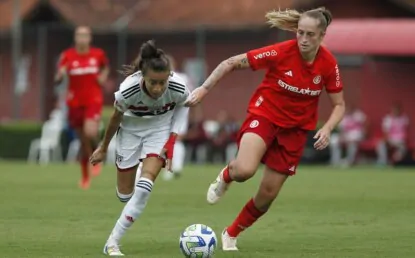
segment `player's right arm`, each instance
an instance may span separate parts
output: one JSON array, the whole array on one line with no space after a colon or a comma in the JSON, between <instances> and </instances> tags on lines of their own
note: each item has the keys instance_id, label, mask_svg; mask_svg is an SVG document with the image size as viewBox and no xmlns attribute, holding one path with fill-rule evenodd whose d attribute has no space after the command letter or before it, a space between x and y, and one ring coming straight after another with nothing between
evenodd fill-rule
<instances>
[{"instance_id":1,"label":"player's right arm","mask_svg":"<svg viewBox=\"0 0 415 258\"><path fill-rule=\"evenodd\" d=\"M111 140L118 129L122 119L124 112L126 112L131 104L133 98L135 94L139 92L140 86L136 83L134 78L128 77L120 86L119 90L114 93L115 102L114 100L114 111L107 126L102 143L102 148L106 151Z\"/></svg>"},{"instance_id":2,"label":"player's right arm","mask_svg":"<svg viewBox=\"0 0 415 258\"><path fill-rule=\"evenodd\" d=\"M54 79L55 84L59 84L63 79L65 75L67 70L67 66L68 60L66 52L62 52L64 53L61 53L58 64L58 68L56 73Z\"/></svg>"},{"instance_id":3,"label":"player's right arm","mask_svg":"<svg viewBox=\"0 0 415 258\"><path fill-rule=\"evenodd\" d=\"M250 68L253 70L264 69L268 68L276 62L277 54L276 45L271 45L269 46L253 50L252 50L244 54L240 54L229 58L221 62L214 70L205 81L202 86L193 91L189 99L186 104L188 106L193 106L199 103L210 90L226 75L232 71L237 70Z\"/></svg>"},{"instance_id":4,"label":"player's right arm","mask_svg":"<svg viewBox=\"0 0 415 258\"><path fill-rule=\"evenodd\" d=\"M106 128L102 142L100 146L94 152L90 159L90 163L94 165L102 161L105 157L111 140L118 129L122 120L124 112L128 111L128 108L131 103L134 96L138 91L140 85L132 83L131 77L129 77L120 85L120 89L114 94L115 98L114 105L114 110L112 115Z\"/></svg>"}]
</instances>

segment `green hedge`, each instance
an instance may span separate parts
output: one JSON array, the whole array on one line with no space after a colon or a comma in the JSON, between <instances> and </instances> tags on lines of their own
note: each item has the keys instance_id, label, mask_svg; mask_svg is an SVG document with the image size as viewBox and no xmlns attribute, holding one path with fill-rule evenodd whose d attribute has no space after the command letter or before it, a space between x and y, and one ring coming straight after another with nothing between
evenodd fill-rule
<instances>
[{"instance_id":1,"label":"green hedge","mask_svg":"<svg viewBox=\"0 0 415 258\"><path fill-rule=\"evenodd\" d=\"M0 159L27 159L28 154L31 142L35 139L41 137L41 132L42 124L38 122L11 122L13 123L0 124ZM103 110L102 116L102 120L105 126L107 124L113 111L113 106L106 106ZM68 141L67 136L64 131L60 140L62 144L63 157L65 157L68 145Z\"/></svg>"},{"instance_id":2,"label":"green hedge","mask_svg":"<svg viewBox=\"0 0 415 258\"><path fill-rule=\"evenodd\" d=\"M18 122L20 123L11 123L0 125L0 158L9 159L26 159L28 155L29 148L32 140L40 137L42 124L38 123Z\"/></svg>"}]
</instances>

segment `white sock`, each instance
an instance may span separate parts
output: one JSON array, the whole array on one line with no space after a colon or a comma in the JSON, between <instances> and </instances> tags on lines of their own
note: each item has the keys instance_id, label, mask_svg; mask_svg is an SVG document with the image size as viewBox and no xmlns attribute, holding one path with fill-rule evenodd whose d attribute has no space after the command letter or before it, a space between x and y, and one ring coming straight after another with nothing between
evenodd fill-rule
<instances>
[{"instance_id":1,"label":"white sock","mask_svg":"<svg viewBox=\"0 0 415 258\"><path fill-rule=\"evenodd\" d=\"M128 202L124 208L121 215L115 225L107 242L118 244L120 240L124 235L126 233L127 229L131 227L135 220L140 216L144 209L146 205L153 187L153 182L146 178L140 178L137 183L135 189L134 193L132 197Z\"/></svg>"},{"instance_id":2,"label":"white sock","mask_svg":"<svg viewBox=\"0 0 415 258\"><path fill-rule=\"evenodd\" d=\"M180 173L183 169L185 160L186 150L184 145L183 142L179 141L178 140L175 144L174 149L172 164L172 171L175 173Z\"/></svg>"},{"instance_id":3,"label":"white sock","mask_svg":"<svg viewBox=\"0 0 415 258\"><path fill-rule=\"evenodd\" d=\"M141 177L142 169L142 165L143 163L141 162L138 167L137 170L135 180L135 184L136 186L138 182Z\"/></svg>"}]
</instances>

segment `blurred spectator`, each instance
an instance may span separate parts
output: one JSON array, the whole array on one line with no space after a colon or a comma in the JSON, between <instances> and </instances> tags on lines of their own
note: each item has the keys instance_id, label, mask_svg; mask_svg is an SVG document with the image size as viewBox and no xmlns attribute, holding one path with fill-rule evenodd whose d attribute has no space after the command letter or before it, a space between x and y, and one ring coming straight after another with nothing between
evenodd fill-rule
<instances>
[{"instance_id":1,"label":"blurred spectator","mask_svg":"<svg viewBox=\"0 0 415 258\"><path fill-rule=\"evenodd\" d=\"M191 109L189 116L189 123L187 133L183 136L183 141L186 147L190 154L190 162L194 162L198 163L200 162L198 153L201 148L206 146L207 140L207 136L204 127L204 122L205 122L201 106Z\"/></svg>"},{"instance_id":2,"label":"blurred spectator","mask_svg":"<svg viewBox=\"0 0 415 258\"><path fill-rule=\"evenodd\" d=\"M351 165L355 163L356 156L358 152L359 144L366 136L367 123L367 119L365 114L359 109L355 106L352 105L347 108L346 113L343 119L339 125L339 131L338 135L332 138L330 143L331 161L332 165L336 166L341 164L347 166ZM343 152L342 151L344 147L346 151L346 158L342 161Z\"/></svg>"},{"instance_id":3,"label":"blurred spectator","mask_svg":"<svg viewBox=\"0 0 415 258\"><path fill-rule=\"evenodd\" d=\"M404 157L407 151L408 134L409 120L406 114L403 113L402 108L399 103L392 106L391 112L384 117L382 123L383 138L378 142L376 150L378 158L377 163L379 165L384 165L388 164L388 157L389 151L392 151L392 155L391 157L393 163L401 161Z\"/></svg>"},{"instance_id":4,"label":"blurred spectator","mask_svg":"<svg viewBox=\"0 0 415 258\"><path fill-rule=\"evenodd\" d=\"M232 119L226 111L223 110L218 113L217 121L218 125L218 130L212 136L209 140L208 160L213 163L218 155L219 156L220 162L224 164L227 160L227 150L229 145L236 142L236 138L238 131L239 127L237 123Z\"/></svg>"}]
</instances>

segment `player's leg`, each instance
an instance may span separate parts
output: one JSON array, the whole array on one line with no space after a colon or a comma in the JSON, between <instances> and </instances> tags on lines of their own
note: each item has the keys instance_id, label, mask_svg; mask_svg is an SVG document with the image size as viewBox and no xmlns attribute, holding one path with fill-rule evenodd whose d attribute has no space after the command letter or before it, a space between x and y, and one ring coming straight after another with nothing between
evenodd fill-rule
<instances>
[{"instance_id":1,"label":"player's leg","mask_svg":"<svg viewBox=\"0 0 415 258\"><path fill-rule=\"evenodd\" d=\"M86 137L83 131L84 108L80 107L69 107L68 112L68 120L71 127L75 132L81 144L79 154L79 160L81 168L81 178L79 184L81 188L85 189L89 188L90 183L89 168L89 159L87 146L83 145L86 141Z\"/></svg>"},{"instance_id":2,"label":"player's leg","mask_svg":"<svg viewBox=\"0 0 415 258\"><path fill-rule=\"evenodd\" d=\"M116 135L116 155L115 162L117 169L117 183L116 192L118 199L122 202L127 202L133 197L136 176L136 172L140 162L140 157L142 149L142 138L132 133L119 129Z\"/></svg>"},{"instance_id":3,"label":"player's leg","mask_svg":"<svg viewBox=\"0 0 415 258\"><path fill-rule=\"evenodd\" d=\"M243 182L251 178L255 173L266 151L268 146L272 143L275 132L274 125L264 118L253 116L248 116L241 128L240 133L239 147L236 159L232 160L220 173L214 182L210 186L207 193L207 199L208 203L213 204L219 201L220 197L225 193L229 185L232 181Z\"/></svg>"},{"instance_id":4,"label":"player's leg","mask_svg":"<svg viewBox=\"0 0 415 258\"><path fill-rule=\"evenodd\" d=\"M146 206L152 190L154 182L164 164L164 160L157 157L149 157L143 160L143 166L141 175L136 184L134 193L131 199L128 201L114 227L110 235L104 248L104 253L111 256L122 255L121 251L119 249L119 245L121 238L125 235L126 231L130 228L143 212ZM131 172L136 172L136 169Z\"/></svg>"},{"instance_id":5,"label":"player's leg","mask_svg":"<svg viewBox=\"0 0 415 258\"><path fill-rule=\"evenodd\" d=\"M100 121L102 109L102 105L98 104L93 104L86 107L85 112L85 116L83 126L83 132L85 136L85 150L90 152L88 157L92 154L93 150L97 148L99 143L99 131ZM91 171L94 176L99 175L101 168L102 163L97 165L93 166Z\"/></svg>"},{"instance_id":6,"label":"player's leg","mask_svg":"<svg viewBox=\"0 0 415 258\"><path fill-rule=\"evenodd\" d=\"M140 177L137 181L133 195L124 208L121 215L111 233L104 248L104 253L114 256L122 255L119 249L119 242L126 232L133 224L136 219L142 214L146 206L152 190L154 182L165 164L165 159L159 156L164 145L167 140L169 135L169 131L160 131L162 132L157 132L143 139L143 146L141 152L141 157L143 160L143 165L141 171ZM137 172L135 168L134 173Z\"/></svg>"},{"instance_id":7,"label":"player's leg","mask_svg":"<svg viewBox=\"0 0 415 258\"><path fill-rule=\"evenodd\" d=\"M245 205L236 218L222 233L222 247L224 251L237 251L237 238L240 233L254 224L261 216L265 214L272 203L277 196L288 176L287 174L279 173L265 165L263 177L259 188L254 198L250 199Z\"/></svg>"},{"instance_id":8,"label":"player's leg","mask_svg":"<svg viewBox=\"0 0 415 258\"><path fill-rule=\"evenodd\" d=\"M236 239L241 232L254 224L260 217L266 213L280 191L284 183L289 175L294 175L301 158L303 150L305 146L307 137L307 132L300 130L292 130L277 135L277 141L269 148L264 156L263 161L266 165L260 186L254 198L248 201L232 224L225 229L222 234L222 248L226 251L233 251L238 250L236 246Z\"/></svg>"}]
</instances>

